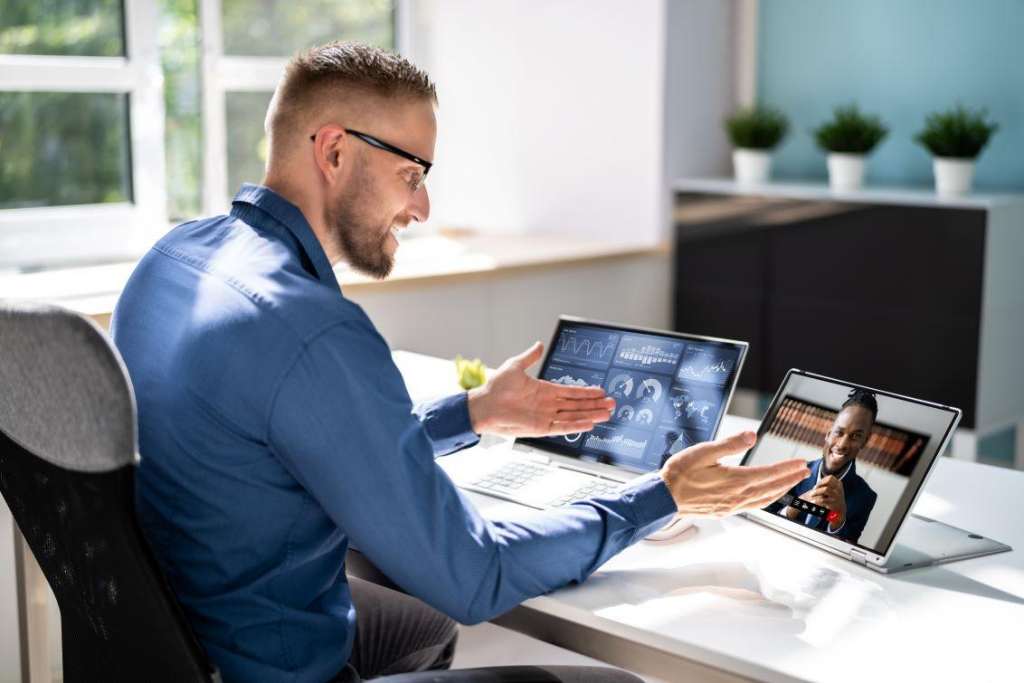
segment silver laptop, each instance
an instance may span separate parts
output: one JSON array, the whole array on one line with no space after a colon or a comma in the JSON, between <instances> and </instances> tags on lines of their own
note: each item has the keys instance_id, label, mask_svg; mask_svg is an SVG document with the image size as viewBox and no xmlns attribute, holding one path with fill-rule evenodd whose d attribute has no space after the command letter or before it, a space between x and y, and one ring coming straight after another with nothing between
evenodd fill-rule
<instances>
[{"instance_id":1,"label":"silver laptop","mask_svg":"<svg viewBox=\"0 0 1024 683\"><path fill-rule=\"evenodd\" d=\"M639 474L659 469L671 452L714 438L735 388L749 346L745 342L625 326L566 316L560 318L538 377L561 384L600 386L617 402L611 419L588 432L556 437L517 439L513 444L491 448L486 455L478 454L445 468L456 484L463 488L537 508L559 507L586 498L611 493Z\"/></svg>"},{"instance_id":2,"label":"silver laptop","mask_svg":"<svg viewBox=\"0 0 1024 683\"><path fill-rule=\"evenodd\" d=\"M931 519L908 513L921 492L938 456L946 450L962 414L958 409L793 369L789 371L762 421L756 445L745 454L742 465L762 465L794 457L806 458L812 474L773 505L747 514L749 518L872 569L886 573L1008 551L1010 546Z\"/></svg>"}]
</instances>

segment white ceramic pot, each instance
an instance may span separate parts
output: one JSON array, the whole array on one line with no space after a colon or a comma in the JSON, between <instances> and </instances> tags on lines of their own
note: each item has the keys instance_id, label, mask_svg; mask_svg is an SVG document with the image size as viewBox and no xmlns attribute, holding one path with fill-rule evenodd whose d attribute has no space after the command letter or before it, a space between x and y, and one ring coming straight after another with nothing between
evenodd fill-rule
<instances>
[{"instance_id":1,"label":"white ceramic pot","mask_svg":"<svg viewBox=\"0 0 1024 683\"><path fill-rule=\"evenodd\" d=\"M838 153L832 152L827 155L827 163L830 187L833 191L842 192L856 191L862 187L865 169L865 156L860 154Z\"/></svg>"},{"instance_id":2,"label":"white ceramic pot","mask_svg":"<svg viewBox=\"0 0 1024 683\"><path fill-rule=\"evenodd\" d=\"M972 187L975 168L975 162L971 159L965 159L933 157L933 170L935 179L936 193L940 196L959 196L968 194Z\"/></svg>"},{"instance_id":3,"label":"white ceramic pot","mask_svg":"<svg viewBox=\"0 0 1024 683\"><path fill-rule=\"evenodd\" d=\"M738 183L745 184L755 184L766 183L770 177L771 155L770 150L735 148L732 154L735 178Z\"/></svg>"}]
</instances>

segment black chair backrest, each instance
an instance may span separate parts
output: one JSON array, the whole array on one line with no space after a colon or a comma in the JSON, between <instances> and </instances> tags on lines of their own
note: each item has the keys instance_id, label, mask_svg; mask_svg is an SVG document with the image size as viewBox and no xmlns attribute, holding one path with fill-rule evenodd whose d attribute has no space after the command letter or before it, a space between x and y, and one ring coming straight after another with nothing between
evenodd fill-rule
<instances>
[{"instance_id":1,"label":"black chair backrest","mask_svg":"<svg viewBox=\"0 0 1024 683\"><path fill-rule=\"evenodd\" d=\"M56 307L0 302L0 490L54 593L61 613L62 650L65 681L211 681L219 678L192 632L136 523L134 511L134 477L137 445L134 396L121 358L103 333L90 320Z\"/></svg>"}]
</instances>

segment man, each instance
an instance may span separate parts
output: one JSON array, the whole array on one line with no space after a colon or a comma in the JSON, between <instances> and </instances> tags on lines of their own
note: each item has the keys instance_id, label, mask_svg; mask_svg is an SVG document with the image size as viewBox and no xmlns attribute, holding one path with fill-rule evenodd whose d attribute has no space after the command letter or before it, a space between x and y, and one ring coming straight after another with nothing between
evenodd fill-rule
<instances>
[{"instance_id":1,"label":"man","mask_svg":"<svg viewBox=\"0 0 1024 683\"><path fill-rule=\"evenodd\" d=\"M452 618L468 623L486 620L529 598L590 575L608 558L665 523L672 514L723 515L766 505L807 475L806 463L798 460L745 470L718 465L718 459L754 443L749 432L670 457L661 471L635 480L618 495L498 521L484 520L435 463L433 457L475 444L480 433L538 436L586 431L608 418L615 405L600 389L562 386L534 379L525 373L543 354L539 343L503 364L486 386L414 410L387 345L364 312L341 293L331 265L342 262L381 279L390 272L397 243L393 233L430 213L424 179L432 164L436 131L434 86L426 75L403 58L356 44L330 44L292 59L267 111L269 155L263 186L243 185L229 214L175 227L141 261L118 302L111 330L133 380L138 406L140 450L137 502L139 520L205 648L228 681L349 681L408 671L446 668L456 640ZM345 556L350 542L410 596L345 577ZM587 680L623 680L613 669L584 676Z\"/></svg>"},{"instance_id":2,"label":"man","mask_svg":"<svg viewBox=\"0 0 1024 683\"><path fill-rule=\"evenodd\" d=\"M843 404L824 442L822 457L810 463L810 476L796 486L788 493L836 512L839 517L833 522L799 511L794 508L777 504L770 506L769 510L852 543L858 543L878 496L856 472L856 457L868 440L877 415L878 408L875 394L855 388Z\"/></svg>"}]
</instances>

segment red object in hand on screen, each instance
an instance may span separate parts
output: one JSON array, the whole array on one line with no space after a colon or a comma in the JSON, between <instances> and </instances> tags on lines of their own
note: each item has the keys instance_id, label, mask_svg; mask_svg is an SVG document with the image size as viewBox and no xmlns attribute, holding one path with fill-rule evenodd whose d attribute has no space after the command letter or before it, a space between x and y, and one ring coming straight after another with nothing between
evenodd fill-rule
<instances>
[{"instance_id":1,"label":"red object in hand on screen","mask_svg":"<svg viewBox=\"0 0 1024 683\"><path fill-rule=\"evenodd\" d=\"M829 524L833 524L839 520L839 513L834 510L830 510L826 516L826 519Z\"/></svg>"}]
</instances>

